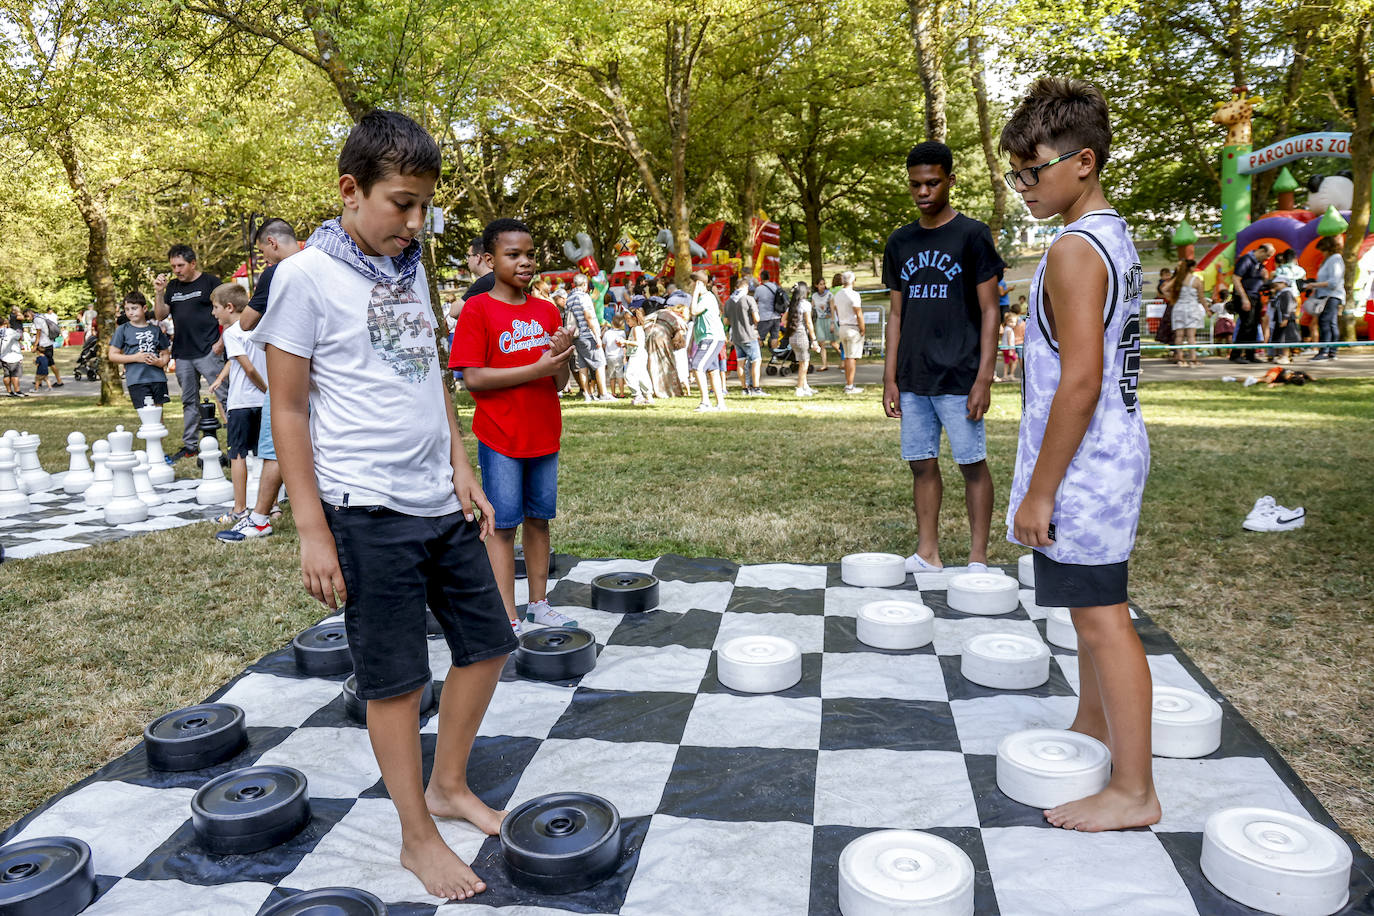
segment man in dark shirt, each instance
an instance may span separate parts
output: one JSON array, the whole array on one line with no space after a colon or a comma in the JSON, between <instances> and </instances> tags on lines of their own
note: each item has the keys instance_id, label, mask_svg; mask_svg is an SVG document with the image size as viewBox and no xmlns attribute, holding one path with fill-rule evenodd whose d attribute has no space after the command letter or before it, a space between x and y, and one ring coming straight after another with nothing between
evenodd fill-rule
<instances>
[{"instance_id":1,"label":"man in dark shirt","mask_svg":"<svg viewBox=\"0 0 1374 916\"><path fill-rule=\"evenodd\" d=\"M1237 259L1233 271L1233 296L1228 310L1237 316L1235 334L1233 339L1236 344L1260 341L1260 324L1262 311L1261 292L1268 279L1268 273L1262 264L1274 255L1274 249L1269 244L1262 244L1252 251L1243 254ZM1254 349L1246 350L1232 349L1229 361L1259 362Z\"/></svg>"},{"instance_id":2,"label":"man in dark shirt","mask_svg":"<svg viewBox=\"0 0 1374 916\"><path fill-rule=\"evenodd\" d=\"M219 279L200 270L194 250L188 245L178 243L168 251L168 260L174 279L162 273L154 279L155 317L159 321L171 316L174 327L172 354L183 407L183 449L170 457L173 461L198 455L199 443L197 435L199 419L200 379L212 384L223 368L224 360L219 342L220 327L211 310L211 293L220 283ZM226 386L222 386L214 392L227 418Z\"/></svg>"},{"instance_id":3,"label":"man in dark shirt","mask_svg":"<svg viewBox=\"0 0 1374 916\"><path fill-rule=\"evenodd\" d=\"M993 503L993 483L987 464L983 417L990 403L999 320L998 281L1004 267L987 226L952 209L948 197L955 180L951 150L942 143L928 141L913 147L906 160L910 193L920 212L919 219L893 232L885 247L883 280L890 292L883 404L887 416L901 419L901 451L914 476L913 497L918 527L917 549L907 560L908 572L927 572L942 569L938 541L938 520L942 496L941 475L937 459L942 428L949 438L953 455L964 477L971 536L968 566L985 569Z\"/></svg>"}]
</instances>

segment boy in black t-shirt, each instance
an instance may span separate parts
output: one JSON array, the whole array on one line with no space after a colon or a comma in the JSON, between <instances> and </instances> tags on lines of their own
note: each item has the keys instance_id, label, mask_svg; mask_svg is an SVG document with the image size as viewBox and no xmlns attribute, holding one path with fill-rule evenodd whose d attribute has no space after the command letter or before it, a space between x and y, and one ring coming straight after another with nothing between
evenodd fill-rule
<instances>
[{"instance_id":1,"label":"boy in black t-shirt","mask_svg":"<svg viewBox=\"0 0 1374 916\"><path fill-rule=\"evenodd\" d=\"M985 569L993 500L993 484L987 464L983 416L988 408L996 355L999 318L998 281L1004 266L985 224L957 212L949 205L949 192L955 181L951 150L942 143L928 141L913 147L906 160L910 192L921 217L892 233L885 248L883 280L890 292L890 316L887 328L883 406L887 416L901 419L901 454L911 467L918 532L917 550L907 559L908 572L927 572L942 569L938 541L938 521L943 485L937 459L942 428L963 475L972 538L968 561L971 569Z\"/></svg>"},{"instance_id":2,"label":"boy in black t-shirt","mask_svg":"<svg viewBox=\"0 0 1374 916\"><path fill-rule=\"evenodd\" d=\"M223 348L219 341L219 326L211 311L211 293L221 284L219 279L200 270L194 250L189 245L179 244L169 248L168 260L174 279L162 273L154 279L155 300L154 315L157 322L171 316L174 327L171 351L183 407L183 448L171 456L174 461L198 455L199 442L198 438L200 379L212 384L224 366ZM224 392L215 392L222 411L227 418L227 410Z\"/></svg>"}]
</instances>

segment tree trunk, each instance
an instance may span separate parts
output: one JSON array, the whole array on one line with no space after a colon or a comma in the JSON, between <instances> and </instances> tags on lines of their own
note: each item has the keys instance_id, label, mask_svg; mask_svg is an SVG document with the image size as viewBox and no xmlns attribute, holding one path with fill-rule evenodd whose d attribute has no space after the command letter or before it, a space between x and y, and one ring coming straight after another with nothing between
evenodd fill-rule
<instances>
[{"instance_id":1,"label":"tree trunk","mask_svg":"<svg viewBox=\"0 0 1374 916\"><path fill-rule=\"evenodd\" d=\"M910 26L914 41L924 98L926 139L943 142L947 139L946 97L942 27L942 0L908 0L911 21Z\"/></svg>"},{"instance_id":2,"label":"tree trunk","mask_svg":"<svg viewBox=\"0 0 1374 916\"><path fill-rule=\"evenodd\" d=\"M1000 174L996 145L993 138L980 36L976 31L969 35L967 43L971 79L973 84L980 138L993 194L993 210L988 224L995 242L1000 240L1000 236L1005 220L1008 190Z\"/></svg>"},{"instance_id":3,"label":"tree trunk","mask_svg":"<svg viewBox=\"0 0 1374 916\"><path fill-rule=\"evenodd\" d=\"M1357 306L1354 298L1358 267L1358 253L1370 225L1371 209L1371 182L1374 171L1374 75L1370 63L1371 22L1366 20L1357 27L1352 62L1354 73L1350 91L1354 117L1350 144L1353 191L1353 197L1343 253L1345 265L1345 303L1347 307ZM1342 315L1340 322L1340 337L1344 340L1354 340L1354 318Z\"/></svg>"},{"instance_id":4,"label":"tree trunk","mask_svg":"<svg viewBox=\"0 0 1374 916\"><path fill-rule=\"evenodd\" d=\"M88 229L88 245L86 259L86 275L96 301L99 351L103 355L107 352L117 321L117 297L108 252L108 225L103 205L88 186L70 128L65 128L54 136L54 148L64 167L75 202ZM117 368L102 359L100 406L109 406L121 399L123 392Z\"/></svg>"},{"instance_id":5,"label":"tree trunk","mask_svg":"<svg viewBox=\"0 0 1374 916\"><path fill-rule=\"evenodd\" d=\"M1286 73L1282 97L1277 100L1274 131L1271 140L1275 142L1282 140L1288 136L1292 121L1293 110L1302 83L1313 33L1305 24L1296 23L1293 44L1293 58ZM1270 169L1253 176L1251 213L1262 214L1269 211L1269 199L1278 174L1278 169Z\"/></svg>"},{"instance_id":6,"label":"tree trunk","mask_svg":"<svg viewBox=\"0 0 1374 916\"><path fill-rule=\"evenodd\" d=\"M751 275L754 269L753 248L754 239L750 233L751 220L757 212L758 171L755 157L752 152L746 158L742 180L738 190L739 224L739 237L743 239L741 255L744 273Z\"/></svg>"},{"instance_id":7,"label":"tree trunk","mask_svg":"<svg viewBox=\"0 0 1374 916\"><path fill-rule=\"evenodd\" d=\"M672 194L670 219L674 245L674 281L680 289L688 289L692 267L690 243L690 208L687 193L686 157L690 132L691 84L694 62L709 20L703 20L694 35L687 22L670 18L665 24L664 84L667 118L671 139L671 156Z\"/></svg>"}]
</instances>

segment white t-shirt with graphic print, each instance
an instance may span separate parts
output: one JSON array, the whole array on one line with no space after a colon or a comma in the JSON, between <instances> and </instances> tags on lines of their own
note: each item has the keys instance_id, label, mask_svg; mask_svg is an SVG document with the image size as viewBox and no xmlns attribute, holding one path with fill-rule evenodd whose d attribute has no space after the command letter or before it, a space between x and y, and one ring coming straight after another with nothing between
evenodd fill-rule
<instances>
[{"instance_id":1,"label":"white t-shirt with graphic print","mask_svg":"<svg viewBox=\"0 0 1374 916\"><path fill-rule=\"evenodd\" d=\"M424 271L420 269L409 292L399 297L317 248L309 247L278 265L270 290L268 310L254 331L254 341L310 360L310 428L320 497L330 505L383 506L406 514L431 517L458 511L450 452L451 442L442 373L435 349L434 326ZM389 258L374 261L394 274Z\"/></svg>"}]
</instances>

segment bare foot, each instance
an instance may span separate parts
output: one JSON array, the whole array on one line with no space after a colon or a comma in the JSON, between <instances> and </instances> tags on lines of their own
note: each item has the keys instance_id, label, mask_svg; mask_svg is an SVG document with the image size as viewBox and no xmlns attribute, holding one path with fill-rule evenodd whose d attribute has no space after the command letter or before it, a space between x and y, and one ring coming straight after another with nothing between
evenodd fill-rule
<instances>
[{"instance_id":1,"label":"bare foot","mask_svg":"<svg viewBox=\"0 0 1374 916\"><path fill-rule=\"evenodd\" d=\"M436 817L465 819L487 835L494 836L498 834L502 823L508 812L493 810L465 786L460 791L446 792L431 783L425 793L426 804L431 814Z\"/></svg>"},{"instance_id":2,"label":"bare foot","mask_svg":"<svg viewBox=\"0 0 1374 916\"><path fill-rule=\"evenodd\" d=\"M1158 798L1152 790L1143 798L1110 786L1094 795L1058 806L1043 813L1051 825L1066 829L1091 832L1149 826L1159 821L1162 814Z\"/></svg>"},{"instance_id":3,"label":"bare foot","mask_svg":"<svg viewBox=\"0 0 1374 916\"><path fill-rule=\"evenodd\" d=\"M466 899L486 890L486 884L436 834L432 840L412 845L403 844L400 857L401 864L418 877L429 894L449 900Z\"/></svg>"}]
</instances>

